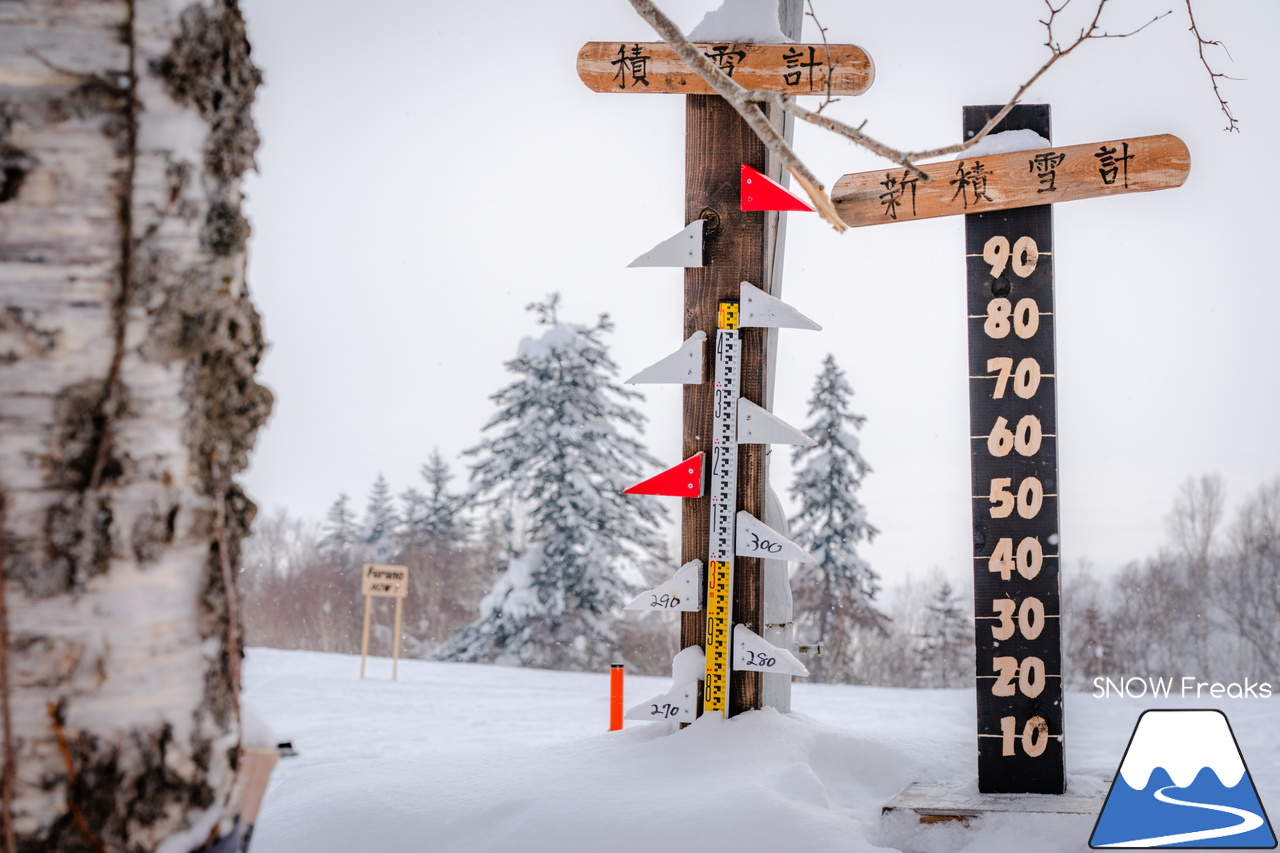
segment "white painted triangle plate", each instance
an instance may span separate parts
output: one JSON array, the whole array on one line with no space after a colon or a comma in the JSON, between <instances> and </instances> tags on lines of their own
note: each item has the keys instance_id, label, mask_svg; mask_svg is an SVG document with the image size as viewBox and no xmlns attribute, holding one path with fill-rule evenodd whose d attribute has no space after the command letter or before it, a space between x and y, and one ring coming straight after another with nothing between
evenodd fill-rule
<instances>
[{"instance_id":1,"label":"white painted triangle plate","mask_svg":"<svg viewBox=\"0 0 1280 853\"><path fill-rule=\"evenodd\" d=\"M781 420L767 410L744 397L739 397L737 420L737 439L739 444L776 444L795 445L809 447L816 446L817 442L804 433Z\"/></svg>"},{"instance_id":2,"label":"white painted triangle plate","mask_svg":"<svg viewBox=\"0 0 1280 853\"><path fill-rule=\"evenodd\" d=\"M695 559L688 562L679 568L672 578L660 585L641 594L625 606L624 610L639 611L692 612L702 610L702 593L703 589L702 576L703 561Z\"/></svg>"},{"instance_id":3,"label":"white painted triangle plate","mask_svg":"<svg viewBox=\"0 0 1280 853\"><path fill-rule=\"evenodd\" d=\"M743 281L740 286L740 313L739 326L744 327L793 328L815 330L821 330L821 326L787 304L763 291L749 282Z\"/></svg>"},{"instance_id":4,"label":"white painted triangle plate","mask_svg":"<svg viewBox=\"0 0 1280 853\"><path fill-rule=\"evenodd\" d=\"M705 220L699 217L675 235L661 242L629 264L627 268L646 267L664 267L691 268L703 266L703 228Z\"/></svg>"},{"instance_id":5,"label":"white painted triangle plate","mask_svg":"<svg viewBox=\"0 0 1280 853\"><path fill-rule=\"evenodd\" d=\"M737 513L737 520L735 542L735 554L741 556L806 563L816 562L814 558L794 542L768 526L748 512L744 510Z\"/></svg>"},{"instance_id":6,"label":"white painted triangle plate","mask_svg":"<svg viewBox=\"0 0 1280 853\"><path fill-rule=\"evenodd\" d=\"M704 357L707 335L705 331L699 330L687 339L677 351L665 357L626 380L625 384L701 384L704 380Z\"/></svg>"},{"instance_id":7,"label":"white painted triangle plate","mask_svg":"<svg viewBox=\"0 0 1280 853\"><path fill-rule=\"evenodd\" d=\"M802 676L808 676L809 672L802 662L789 651L773 645L742 624L735 624L733 634L733 646L732 661L734 670L743 671L757 671Z\"/></svg>"},{"instance_id":8,"label":"white painted triangle plate","mask_svg":"<svg viewBox=\"0 0 1280 853\"><path fill-rule=\"evenodd\" d=\"M672 721L691 724L695 718L698 693L698 681L694 680L631 708L625 714L625 720Z\"/></svg>"}]
</instances>

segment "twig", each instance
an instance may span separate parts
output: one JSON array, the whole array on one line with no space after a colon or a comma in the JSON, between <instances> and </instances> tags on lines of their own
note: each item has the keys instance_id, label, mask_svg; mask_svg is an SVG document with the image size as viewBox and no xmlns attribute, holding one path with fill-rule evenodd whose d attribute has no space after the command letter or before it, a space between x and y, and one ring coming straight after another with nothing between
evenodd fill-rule
<instances>
[{"instance_id":1,"label":"twig","mask_svg":"<svg viewBox=\"0 0 1280 853\"><path fill-rule=\"evenodd\" d=\"M817 17L812 4L812 0L805 0L809 10L806 14L812 18L822 38L825 54L827 58L827 66L826 95L824 100L818 107L815 113L821 113L827 106L840 100L832 97L833 80L836 69L836 64L831 54L827 37L827 28L823 27Z\"/></svg>"},{"instance_id":2,"label":"twig","mask_svg":"<svg viewBox=\"0 0 1280 853\"><path fill-rule=\"evenodd\" d=\"M1020 86L1006 104L970 139L958 144L934 149L908 153L904 155L906 160L912 161L958 153L972 146L988 135L1008 114L1032 85L1036 82L1054 65L1088 40L1107 38L1126 38L1137 34L1170 13L1166 12L1153 18L1134 30L1124 33L1113 34L1105 32L1098 32L1100 18L1108 0L1099 0L1093 19L1087 29L1082 29L1078 37L1064 49L1054 40L1053 25L1055 17L1069 5L1072 0L1065 0L1056 10L1048 0L1044 1L1050 12L1047 19L1040 21L1046 28L1046 45L1050 51L1050 58L1027 80Z\"/></svg>"},{"instance_id":3,"label":"twig","mask_svg":"<svg viewBox=\"0 0 1280 853\"><path fill-rule=\"evenodd\" d=\"M4 545L5 536L6 502L4 496L0 494L0 712L3 718L3 775L0 781L0 817L3 821L3 830L6 853L16 853L17 849L12 810L12 805L16 776L16 757L13 740L8 665L9 652L8 645L9 630L4 557L6 551Z\"/></svg>"},{"instance_id":4,"label":"twig","mask_svg":"<svg viewBox=\"0 0 1280 853\"><path fill-rule=\"evenodd\" d=\"M240 672L238 611L233 582L233 575L228 550L226 528L226 493L222 481L216 451L210 455L211 484L215 493L215 532L217 540L221 573L227 601L227 615L228 619L227 640L228 668L235 705L239 709Z\"/></svg>"},{"instance_id":5,"label":"twig","mask_svg":"<svg viewBox=\"0 0 1280 853\"><path fill-rule=\"evenodd\" d=\"M1230 52L1220 40L1206 40L1201 36L1195 19L1191 0L1186 0L1186 4L1190 23L1190 31L1195 35L1200 59L1209 75L1215 96L1219 102L1221 110L1228 120L1229 124L1223 130L1227 132L1239 132L1238 121L1232 113L1227 102L1221 95L1218 83L1218 78L1233 80L1238 80L1243 78L1230 77L1223 73L1215 72L1209 63L1205 55L1205 47L1210 45L1220 47L1227 53L1228 59L1231 59Z\"/></svg>"},{"instance_id":6,"label":"twig","mask_svg":"<svg viewBox=\"0 0 1280 853\"><path fill-rule=\"evenodd\" d=\"M72 754L64 732L56 705L52 702L47 702L46 706L53 728L55 738L63 759L67 775L67 805L76 826L87 845L98 853L108 853L106 846L92 834L87 822L75 801L73 795L77 777Z\"/></svg>"}]
</instances>

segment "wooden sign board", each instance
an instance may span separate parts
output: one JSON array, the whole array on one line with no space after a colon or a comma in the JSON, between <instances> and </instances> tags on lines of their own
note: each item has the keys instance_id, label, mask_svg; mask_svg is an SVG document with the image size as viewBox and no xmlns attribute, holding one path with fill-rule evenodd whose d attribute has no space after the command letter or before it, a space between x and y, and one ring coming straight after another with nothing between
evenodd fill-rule
<instances>
[{"instance_id":1,"label":"wooden sign board","mask_svg":"<svg viewBox=\"0 0 1280 853\"><path fill-rule=\"evenodd\" d=\"M695 45L727 75L744 88L804 95L827 95L829 75L832 95L860 95L870 87L874 79L874 66L868 54L857 45L700 43ZM578 53L577 68L580 79L594 92L702 95L715 94L714 90L663 42L587 42Z\"/></svg>"},{"instance_id":2,"label":"wooden sign board","mask_svg":"<svg viewBox=\"0 0 1280 853\"><path fill-rule=\"evenodd\" d=\"M975 157L920 166L932 179L925 184L900 167L846 175L836 181L831 198L842 219L851 227L1002 210L1129 193L1144 192L1179 187L1187 178L1191 160L1185 144L1174 135L1161 135Z\"/></svg>"},{"instance_id":3,"label":"wooden sign board","mask_svg":"<svg viewBox=\"0 0 1280 853\"><path fill-rule=\"evenodd\" d=\"M404 566L369 564L364 564L363 568L361 594L368 596L404 598L407 594L408 580L408 569Z\"/></svg>"}]
</instances>

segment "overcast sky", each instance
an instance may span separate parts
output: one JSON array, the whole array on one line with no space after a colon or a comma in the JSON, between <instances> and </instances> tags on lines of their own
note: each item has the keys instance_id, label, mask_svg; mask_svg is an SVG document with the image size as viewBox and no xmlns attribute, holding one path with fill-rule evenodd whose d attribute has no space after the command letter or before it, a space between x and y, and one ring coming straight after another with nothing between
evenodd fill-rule
<instances>
[{"instance_id":1,"label":"overcast sky","mask_svg":"<svg viewBox=\"0 0 1280 853\"><path fill-rule=\"evenodd\" d=\"M246 485L258 504L318 519L343 490L363 509L370 484L382 472L397 492L419 483L417 469L435 446L451 461L478 440L520 336L537 332L524 306L554 290L564 294L563 317L586 322L606 311L617 321L612 350L625 377L675 349L682 340L682 272L624 269L634 257L683 227L683 98L591 94L575 76L574 56L587 40L653 40L626 0L490 0L484 4L374 0L244 0L254 54L267 79L255 111L264 143L246 188L252 228L249 277L271 345L261 376L277 395L275 413L259 440ZM1061 204L1054 210L1063 571L1085 557L1104 569L1153 553L1165 539L1164 520L1180 483L1193 474L1221 473L1232 506L1280 471L1276 403L1280 302L1270 249L1277 238L1269 205L1280 193L1274 162L1280 94L1280 5L1264 0L1198 4L1201 33L1225 41L1233 58L1211 51L1218 69L1247 80L1221 83L1243 132L1227 134L1180 0L1110 4L1103 23L1120 33L1172 7L1172 14L1135 37L1086 43L1033 87L1024 101L1053 106L1053 142L1063 145L1162 133L1176 133L1191 149L1192 174L1180 190ZM782 331L774 412L799 427L822 357L832 352L855 388L865 455L874 467L861 494L880 536L864 553L887 581L936 566L957 577L969 573L970 521L963 220L957 217L836 233L811 214L790 217L782 298L825 326L823 332ZM1047 56L1041 4L1024 1L814 0L831 41L861 44L876 61L872 90L830 108L893 145L920 148L958 141L962 105L1002 103ZM795 147L828 186L844 173L880 168L884 162L824 132L800 127ZM680 461L679 387L646 386L647 442L659 459ZM687 32L720 0L666 0L660 4ZM789 453L774 453L773 482L785 496ZM1067 39L1081 20L1068 17L1058 32Z\"/></svg>"}]
</instances>

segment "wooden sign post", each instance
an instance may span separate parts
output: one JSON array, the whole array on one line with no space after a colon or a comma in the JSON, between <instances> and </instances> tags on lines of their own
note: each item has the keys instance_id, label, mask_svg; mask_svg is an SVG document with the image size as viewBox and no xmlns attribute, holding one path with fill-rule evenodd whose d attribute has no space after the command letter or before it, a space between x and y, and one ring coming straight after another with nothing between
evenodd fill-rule
<instances>
[{"instance_id":1,"label":"wooden sign post","mask_svg":"<svg viewBox=\"0 0 1280 853\"><path fill-rule=\"evenodd\" d=\"M372 564L364 564L362 570L362 579L361 592L365 598L362 640L362 655L360 677L364 678L370 627L371 603L373 597L395 597L395 609L393 643L393 681L397 680L398 660L400 645L402 610L402 605L408 589L408 568L404 566Z\"/></svg>"},{"instance_id":2,"label":"wooden sign post","mask_svg":"<svg viewBox=\"0 0 1280 853\"><path fill-rule=\"evenodd\" d=\"M768 294L776 294L783 232L779 213L741 210L741 170L745 164L776 180L783 180L781 165L770 162L763 144L730 105L717 95L664 44L628 42L591 42L578 55L578 75L589 88L600 93L686 93L686 182L684 224L703 219L704 266L685 269L684 339L700 333L715 341L721 321L721 302L737 304L742 282L750 282ZM786 44L780 45L720 43L698 44L706 56L735 81L752 88L818 96L862 94L875 75L869 56L857 45ZM684 385L683 446L686 460L700 453L712 459L716 390L711 382ZM762 559L742 556L732 575L732 619L759 635L765 634ZM756 405L769 408L768 328L741 329L741 372L738 393ZM764 519L767 457L764 445L743 445L737 467L736 508ZM711 523L711 496L682 500L682 563L708 559L708 530ZM744 670L730 681L727 716L762 706L762 673ZM681 613L681 647L706 646L708 615L702 611ZM798 37L802 18L799 0L782 2L782 32L789 37ZM784 127L784 116L770 116L776 127ZM727 650L727 638L719 637L716 642Z\"/></svg>"},{"instance_id":3,"label":"wooden sign post","mask_svg":"<svg viewBox=\"0 0 1280 853\"><path fill-rule=\"evenodd\" d=\"M1065 792L1061 649L1055 332L1052 203L1177 187L1189 172L1189 154L1180 139L1166 135L980 156L924 166L934 179L924 185L900 168L842 176L832 192L836 208L850 226L882 224L956 214L965 214L973 539L979 792L1061 794ZM996 131L1030 130L1047 140L1051 136L1048 105L1020 105L1008 114ZM979 106L964 109L964 138L973 137L1001 107Z\"/></svg>"}]
</instances>

